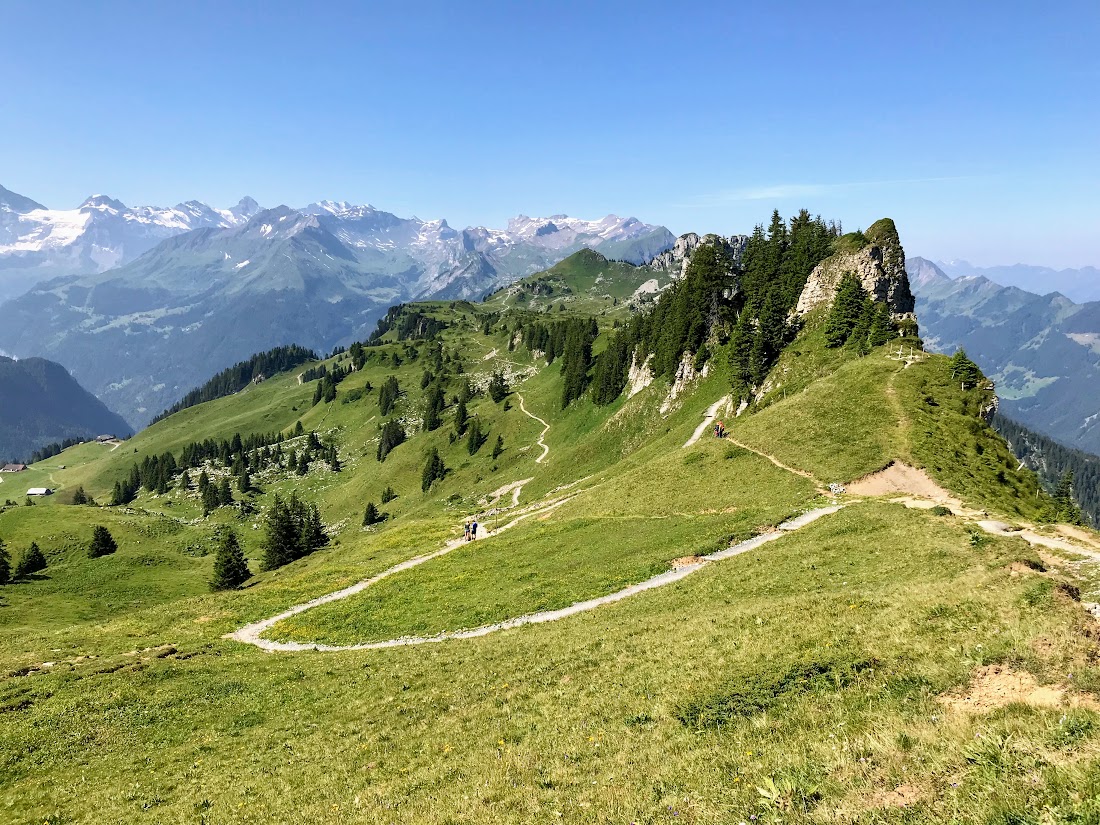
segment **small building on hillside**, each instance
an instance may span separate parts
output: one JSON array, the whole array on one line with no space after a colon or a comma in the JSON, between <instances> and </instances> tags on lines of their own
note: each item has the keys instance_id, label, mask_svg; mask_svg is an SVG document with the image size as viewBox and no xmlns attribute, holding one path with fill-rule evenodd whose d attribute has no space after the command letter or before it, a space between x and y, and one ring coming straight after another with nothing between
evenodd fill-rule
<instances>
[{"instance_id":1,"label":"small building on hillside","mask_svg":"<svg viewBox=\"0 0 1100 825\"><path fill-rule=\"evenodd\" d=\"M27 469L27 465L19 463L9 463L0 467L0 472L6 472L10 473L21 472Z\"/></svg>"},{"instance_id":2,"label":"small building on hillside","mask_svg":"<svg viewBox=\"0 0 1100 825\"><path fill-rule=\"evenodd\" d=\"M52 495L53 493L52 489L43 487L28 488L26 495L31 496L42 497Z\"/></svg>"},{"instance_id":3,"label":"small building on hillside","mask_svg":"<svg viewBox=\"0 0 1100 825\"><path fill-rule=\"evenodd\" d=\"M113 434L102 434L96 437L96 441L100 443L107 443L118 440Z\"/></svg>"}]
</instances>

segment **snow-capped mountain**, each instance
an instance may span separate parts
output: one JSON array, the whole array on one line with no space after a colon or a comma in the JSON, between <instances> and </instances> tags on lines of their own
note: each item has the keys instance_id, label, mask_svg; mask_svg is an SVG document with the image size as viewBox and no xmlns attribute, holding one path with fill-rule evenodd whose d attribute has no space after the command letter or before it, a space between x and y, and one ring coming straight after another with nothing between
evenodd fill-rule
<instances>
[{"instance_id":1,"label":"snow-capped mountain","mask_svg":"<svg viewBox=\"0 0 1100 825\"><path fill-rule=\"evenodd\" d=\"M611 216L594 222L561 216L546 218L516 217L504 231L479 227L456 231L446 221L399 217L372 207L324 201L297 210L284 206L258 211L255 202L244 202L235 210L215 210L193 201L168 210L130 210L106 198L94 198L77 210L88 224L105 216L173 233L122 267L72 274L40 284L4 305L5 321L0 327L0 349L18 356L39 355L63 362L83 384L135 425L142 425L216 370L273 346L295 342L321 351L367 337L391 304L423 298L474 298L552 266L582 248L592 248L609 258L645 263L676 241L666 228ZM17 215L36 215L39 228L47 224L42 209L29 209ZM48 232L36 238L40 247L49 240Z\"/></svg>"},{"instance_id":2,"label":"snow-capped mountain","mask_svg":"<svg viewBox=\"0 0 1100 825\"><path fill-rule=\"evenodd\" d=\"M228 227L240 225L259 211L259 205L247 196L231 209L217 209L194 200L168 208L144 206L129 207L117 200L101 194L92 195L74 209L52 209L0 186L0 300L19 294L39 282L61 275L76 275L97 273L127 263L165 239L201 227Z\"/></svg>"}]
</instances>

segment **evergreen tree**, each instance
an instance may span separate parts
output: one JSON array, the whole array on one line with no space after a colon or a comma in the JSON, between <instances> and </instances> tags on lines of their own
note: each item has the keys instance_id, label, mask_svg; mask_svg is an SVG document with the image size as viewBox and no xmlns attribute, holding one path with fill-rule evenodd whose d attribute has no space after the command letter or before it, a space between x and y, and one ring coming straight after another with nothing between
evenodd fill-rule
<instances>
[{"instance_id":1,"label":"evergreen tree","mask_svg":"<svg viewBox=\"0 0 1100 825\"><path fill-rule=\"evenodd\" d=\"M227 529L221 534L214 562L213 578L209 585L213 591L236 589L252 576L246 560L235 533L232 529Z\"/></svg>"},{"instance_id":2,"label":"evergreen tree","mask_svg":"<svg viewBox=\"0 0 1100 825\"><path fill-rule=\"evenodd\" d=\"M493 373L488 385L488 391L490 396L494 403L499 403L509 394L510 390L507 382L502 372L497 371Z\"/></svg>"},{"instance_id":3,"label":"evergreen tree","mask_svg":"<svg viewBox=\"0 0 1100 825\"><path fill-rule=\"evenodd\" d=\"M444 406L444 398L442 389L439 383L437 382L432 385L427 394L425 411L423 419L423 427L425 431L433 431L438 428L442 423L441 413Z\"/></svg>"},{"instance_id":4,"label":"evergreen tree","mask_svg":"<svg viewBox=\"0 0 1100 825\"><path fill-rule=\"evenodd\" d=\"M14 574L14 578L26 578L35 573L47 569L47 561L36 542L32 542L29 548L24 552L15 568Z\"/></svg>"},{"instance_id":5,"label":"evergreen tree","mask_svg":"<svg viewBox=\"0 0 1100 825\"><path fill-rule=\"evenodd\" d=\"M980 369L967 355L964 350L958 349L949 362L949 366L952 378L961 382L964 388L974 389L984 377Z\"/></svg>"},{"instance_id":6,"label":"evergreen tree","mask_svg":"<svg viewBox=\"0 0 1100 825\"><path fill-rule=\"evenodd\" d=\"M179 492L188 493L190 489L190 478L186 469L181 473L178 485Z\"/></svg>"},{"instance_id":7,"label":"evergreen tree","mask_svg":"<svg viewBox=\"0 0 1100 825\"><path fill-rule=\"evenodd\" d=\"M397 495L391 486L387 486L381 493L381 501L384 505L397 498Z\"/></svg>"},{"instance_id":8,"label":"evergreen tree","mask_svg":"<svg viewBox=\"0 0 1100 825\"><path fill-rule=\"evenodd\" d=\"M311 405L315 406L321 402L323 396L322 381L318 381L315 386L315 389L312 400Z\"/></svg>"},{"instance_id":9,"label":"evergreen tree","mask_svg":"<svg viewBox=\"0 0 1100 825\"><path fill-rule=\"evenodd\" d=\"M0 540L0 585L7 584L11 578L11 572L10 557L2 540Z\"/></svg>"},{"instance_id":10,"label":"evergreen tree","mask_svg":"<svg viewBox=\"0 0 1100 825\"><path fill-rule=\"evenodd\" d=\"M873 303L869 298L864 300L862 309L856 322L849 334L847 345L855 349L860 356L864 356L870 352L869 335L875 313Z\"/></svg>"},{"instance_id":11,"label":"evergreen tree","mask_svg":"<svg viewBox=\"0 0 1100 825\"><path fill-rule=\"evenodd\" d=\"M250 474L247 468L244 468L238 478L238 489L241 494L246 494L251 490L252 486Z\"/></svg>"},{"instance_id":12,"label":"evergreen tree","mask_svg":"<svg viewBox=\"0 0 1100 825\"><path fill-rule=\"evenodd\" d=\"M460 437L465 434L467 427L469 418L465 398L460 396L457 401L454 418L455 430L456 434Z\"/></svg>"},{"instance_id":13,"label":"evergreen tree","mask_svg":"<svg viewBox=\"0 0 1100 825\"><path fill-rule=\"evenodd\" d=\"M426 461L422 474L422 489L425 493L430 489L433 483L437 480L443 479L446 473L446 468L442 459L439 454L437 449L433 447Z\"/></svg>"},{"instance_id":14,"label":"evergreen tree","mask_svg":"<svg viewBox=\"0 0 1100 825\"><path fill-rule=\"evenodd\" d=\"M504 449L504 443L501 435L498 434L497 438L492 451L492 459L495 460L501 455Z\"/></svg>"},{"instance_id":15,"label":"evergreen tree","mask_svg":"<svg viewBox=\"0 0 1100 825\"><path fill-rule=\"evenodd\" d=\"M867 296L858 278L853 273L845 273L841 279L837 293L825 322L824 330L827 346L835 348L846 343L863 315Z\"/></svg>"},{"instance_id":16,"label":"evergreen tree","mask_svg":"<svg viewBox=\"0 0 1100 825\"><path fill-rule=\"evenodd\" d=\"M479 418L475 417L470 422L467 445L468 453L472 455L476 454L488 436L488 432L483 432L481 423Z\"/></svg>"},{"instance_id":17,"label":"evergreen tree","mask_svg":"<svg viewBox=\"0 0 1100 825\"><path fill-rule=\"evenodd\" d=\"M1055 519L1072 524L1081 524L1081 512L1074 498L1074 470L1067 470L1060 479L1053 496L1055 508Z\"/></svg>"},{"instance_id":18,"label":"evergreen tree","mask_svg":"<svg viewBox=\"0 0 1100 825\"><path fill-rule=\"evenodd\" d=\"M205 469L201 471L198 481L198 491L202 495L210 484L210 479Z\"/></svg>"},{"instance_id":19,"label":"evergreen tree","mask_svg":"<svg viewBox=\"0 0 1100 825\"><path fill-rule=\"evenodd\" d=\"M213 484L208 484L203 491L201 495L201 499L203 507L203 515L207 516L220 506L220 496L218 487Z\"/></svg>"},{"instance_id":20,"label":"evergreen tree","mask_svg":"<svg viewBox=\"0 0 1100 825\"><path fill-rule=\"evenodd\" d=\"M306 475L309 471L309 467L310 461L308 451L303 450L299 457L296 469L297 475L302 476Z\"/></svg>"},{"instance_id":21,"label":"evergreen tree","mask_svg":"<svg viewBox=\"0 0 1100 825\"><path fill-rule=\"evenodd\" d=\"M381 416L387 416L392 412L400 393L399 385L396 378L392 375L387 377L381 386L379 392L379 408Z\"/></svg>"},{"instance_id":22,"label":"evergreen tree","mask_svg":"<svg viewBox=\"0 0 1100 825\"><path fill-rule=\"evenodd\" d=\"M276 494L266 520L265 538L263 546L262 566L264 570L273 570L297 558L300 554L300 534L294 524L286 504Z\"/></svg>"},{"instance_id":23,"label":"evergreen tree","mask_svg":"<svg viewBox=\"0 0 1100 825\"><path fill-rule=\"evenodd\" d=\"M386 422L382 425L377 453L377 458L379 462L384 462L390 451L405 441L406 437L406 433L398 421L391 420Z\"/></svg>"},{"instance_id":24,"label":"evergreen tree","mask_svg":"<svg viewBox=\"0 0 1100 825\"><path fill-rule=\"evenodd\" d=\"M868 337L868 341L871 347L877 347L885 344L897 337L893 324L889 306L884 302L876 302L874 316L871 323Z\"/></svg>"},{"instance_id":25,"label":"evergreen tree","mask_svg":"<svg viewBox=\"0 0 1100 825\"><path fill-rule=\"evenodd\" d=\"M107 528L101 525L98 525L94 527L92 540L89 546L88 554L90 558L97 558L114 553L118 548L117 544L113 537Z\"/></svg>"},{"instance_id":26,"label":"evergreen tree","mask_svg":"<svg viewBox=\"0 0 1100 825\"><path fill-rule=\"evenodd\" d=\"M229 478L227 476L222 478L218 490L218 506L231 506L234 502L230 486Z\"/></svg>"},{"instance_id":27,"label":"evergreen tree","mask_svg":"<svg viewBox=\"0 0 1100 825\"><path fill-rule=\"evenodd\" d=\"M366 507L363 519L363 526L370 526L379 523L384 520L377 507L373 502L369 502Z\"/></svg>"},{"instance_id":28,"label":"evergreen tree","mask_svg":"<svg viewBox=\"0 0 1100 825\"><path fill-rule=\"evenodd\" d=\"M79 486L73 494L73 505L84 505L88 503L88 497L83 487Z\"/></svg>"}]
</instances>

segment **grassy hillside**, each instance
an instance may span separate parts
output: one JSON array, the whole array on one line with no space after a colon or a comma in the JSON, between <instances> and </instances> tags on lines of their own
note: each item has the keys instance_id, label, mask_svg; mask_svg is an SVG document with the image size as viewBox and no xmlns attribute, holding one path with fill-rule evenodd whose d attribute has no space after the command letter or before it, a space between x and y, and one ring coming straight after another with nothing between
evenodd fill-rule
<instances>
[{"instance_id":1,"label":"grassy hillside","mask_svg":"<svg viewBox=\"0 0 1100 825\"><path fill-rule=\"evenodd\" d=\"M1022 538L987 536L965 517L906 508L885 498L836 497L844 509L738 556L707 562L686 578L558 621L397 649L269 654L224 635L443 548L470 516L497 533L391 575L368 588L274 624L267 639L345 645L459 631L604 596L774 528L794 515L835 501L820 490L902 461L922 467L969 505L1006 520L1035 518L1034 476L1009 465L1006 445L978 416L984 397L954 384L941 357L903 363L881 348L864 358L823 348L812 325L784 352L755 411L723 416L731 438L691 440L707 409L730 391L727 354L716 350L709 373L671 399L662 380L602 408L583 399L561 409L561 369L515 346L509 319L531 313L499 296L486 304L435 302L413 310L444 325L437 343L388 330L327 402L312 403L317 384L289 373L169 417L117 448L81 444L33 469L64 490L50 502L0 511L0 534L15 557L36 540L49 558L47 571L0 590L0 815L12 823L132 821L257 822L967 822L1093 821L1100 784L1100 673L1095 664L1096 624L1073 599L1092 581L1053 555L1039 556ZM340 471L315 458L305 475L273 467L254 474L255 489L205 517L196 490L141 494L126 507L75 506L68 497L81 484L101 502L135 462L206 439L280 431L284 450L301 450L311 431L338 450ZM326 548L271 572L259 572L264 519L277 493L317 503L332 541ZM256 575L239 591L209 593L216 532L233 526ZM466 406L488 435L480 450L455 433L456 396L467 379L476 391ZM443 426L423 431L426 398L443 365ZM378 462L379 426L390 418L402 421L409 438ZM84 549L98 523L107 526L120 544L114 555L91 560ZM420 471L434 448L449 471L425 493ZM378 389L392 375L402 390L391 415L381 414ZM495 402L485 388L495 372L507 375L509 394ZM986 683L994 677L1043 692L996 693ZM361 526L367 501L391 516L379 526ZM581 274L559 274L574 296L584 292ZM346 352L322 363L329 370L352 364ZM616 316L603 314L598 349ZM228 471L215 461L206 468L216 480Z\"/></svg>"}]
</instances>

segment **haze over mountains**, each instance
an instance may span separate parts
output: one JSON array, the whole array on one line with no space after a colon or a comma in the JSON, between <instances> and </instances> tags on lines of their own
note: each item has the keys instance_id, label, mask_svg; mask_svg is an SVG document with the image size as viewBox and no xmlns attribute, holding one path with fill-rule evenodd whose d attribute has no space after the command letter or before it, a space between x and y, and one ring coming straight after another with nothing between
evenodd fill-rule
<instances>
[{"instance_id":1,"label":"haze over mountains","mask_svg":"<svg viewBox=\"0 0 1100 825\"><path fill-rule=\"evenodd\" d=\"M906 262L923 336L929 349L949 353L961 346L996 383L1003 413L1070 446L1100 454L1100 302L1076 303L1056 292L1040 295L1012 286L1003 286L980 274L951 278L939 266L923 258L913 257Z\"/></svg>"},{"instance_id":2,"label":"haze over mountains","mask_svg":"<svg viewBox=\"0 0 1100 825\"><path fill-rule=\"evenodd\" d=\"M1013 286L1035 293L1043 294L1058 292L1078 303L1100 300L1100 269L1090 266L1077 269L1070 268L1058 270L1048 267L1023 264L1003 265L987 267L977 267L964 260L946 261L935 261L936 266L947 275L953 278L968 276L982 276L1003 286Z\"/></svg>"},{"instance_id":3,"label":"haze over mountains","mask_svg":"<svg viewBox=\"0 0 1100 825\"><path fill-rule=\"evenodd\" d=\"M222 211L193 201L171 209L131 208L99 195L72 212L53 212L30 200L4 190L0 216L0 262L9 285L61 273L6 304L0 348L17 356L41 355L63 362L84 385L138 427L220 368L272 346L293 342L323 350L367 336L387 307L411 298L473 298L554 264L581 248L592 248L609 258L643 263L671 246L675 239L666 228L614 216L590 222L556 214L549 218L516 217L502 230L475 227L456 231L443 220L404 219L372 207L322 201L297 210L284 206L263 210L247 197L236 208Z\"/></svg>"}]
</instances>

